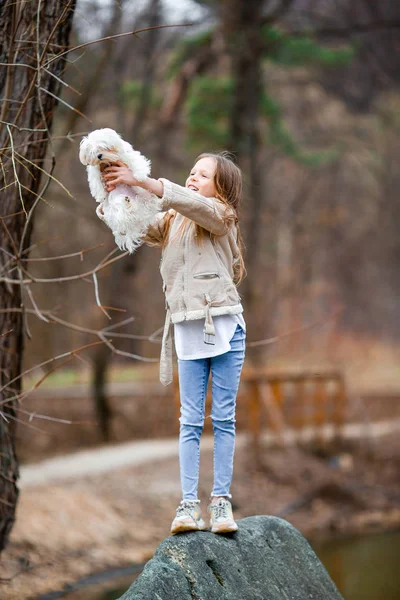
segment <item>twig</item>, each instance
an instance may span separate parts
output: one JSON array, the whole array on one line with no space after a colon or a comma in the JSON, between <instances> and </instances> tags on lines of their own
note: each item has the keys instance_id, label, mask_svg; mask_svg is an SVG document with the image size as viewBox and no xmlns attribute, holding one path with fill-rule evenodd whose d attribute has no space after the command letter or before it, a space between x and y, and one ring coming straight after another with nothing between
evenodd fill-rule
<instances>
[{"instance_id":1,"label":"twig","mask_svg":"<svg viewBox=\"0 0 400 600\"><path fill-rule=\"evenodd\" d=\"M14 122L16 125L18 121L25 108L27 102L31 95L32 91L37 79L40 79L39 74L39 70L42 66L43 60L51 42L51 40L55 33L59 24L66 13L69 10L72 0L68 0L68 2L64 8L63 12L58 18L48 39L47 40L41 56L40 56L35 72L36 72L35 76L31 78L30 84L21 106L15 118ZM24 44L26 41L24 39Z\"/></svg>"},{"instance_id":2,"label":"twig","mask_svg":"<svg viewBox=\"0 0 400 600\"><path fill-rule=\"evenodd\" d=\"M0 216L0 220L2 220L7 219L12 217L17 216L23 213L23 211L19 211L19 212L9 214L4 216Z\"/></svg>"},{"instance_id":3,"label":"twig","mask_svg":"<svg viewBox=\"0 0 400 600\"><path fill-rule=\"evenodd\" d=\"M0 248L0 250L7 254L10 258L3 266L0 272L1 274L9 269L11 264L17 260L17 256L11 254L4 248ZM43 241L39 243L33 244L24 250L20 253L20 257L29 252L33 249L38 247L43 244L53 240L60 239L60 236L56 236L56 237ZM35 262L43 260L54 260L64 257L59 257L37 258L20 258L20 261L31 262ZM71 256L76 255L82 254L85 250L79 252L71 254ZM102 243L92 248L96 248L105 245ZM81 257L81 261L84 259ZM67 257L69 255L64 255Z\"/></svg>"},{"instance_id":4,"label":"twig","mask_svg":"<svg viewBox=\"0 0 400 600\"><path fill-rule=\"evenodd\" d=\"M0 163L3 176L4 182L7 185L6 171L5 170L3 162L0 155Z\"/></svg>"},{"instance_id":5,"label":"twig","mask_svg":"<svg viewBox=\"0 0 400 600\"><path fill-rule=\"evenodd\" d=\"M160 25L143 28L139 30L127 32L122 33L104 37L84 43L69 49L57 55L52 58L46 63L42 66L46 67L54 61L65 55L70 52L78 50L96 43L128 36L133 35L137 35L144 32L149 31L156 29L161 29L177 27L188 27L192 25L191 23L186 23L184 24L178 24Z\"/></svg>"},{"instance_id":6,"label":"twig","mask_svg":"<svg viewBox=\"0 0 400 600\"><path fill-rule=\"evenodd\" d=\"M22 131L35 132L33 133L40 132L46 132L46 128L37 128L33 129L31 128L19 127L15 124L0 120L0 123L9 127L13 127L17 129L18 131ZM2 148L2 150L8 149L8 147L4 147L6 148ZM35 143L37 142L33 142L31 143ZM23 145L25 144L20 144Z\"/></svg>"},{"instance_id":7,"label":"twig","mask_svg":"<svg viewBox=\"0 0 400 600\"><path fill-rule=\"evenodd\" d=\"M17 152L16 153L19 157L35 167L49 177L54 181L59 184L62 189L71 197L69 198L74 198L73 194L55 177L52 174L38 166L37 164L31 161L25 156L22 155Z\"/></svg>"},{"instance_id":8,"label":"twig","mask_svg":"<svg viewBox=\"0 0 400 600\"><path fill-rule=\"evenodd\" d=\"M113 353L126 357L131 358L133 358L137 360L141 360L145 362L154 363L159 362L159 359L145 358L135 354L120 350L116 349L114 345L112 344L112 340L107 340L103 334L99 334L100 339L108 346Z\"/></svg>"},{"instance_id":9,"label":"twig","mask_svg":"<svg viewBox=\"0 0 400 600\"><path fill-rule=\"evenodd\" d=\"M55 136L54 135L53 140L68 139L72 142L74 137L81 137L88 134L88 130L84 132L81 132L72 134L70 132L65 135ZM33 144L37 145L41 143L47 143L47 137L35 140L30 142L28 141L22 143L14 148L21 148L21 147L25 148ZM3 153L11 148L10 146L5 146L0 149L0 153ZM35 132L39 130L33 130ZM40 131L45 131L44 129ZM16 127L15 125L12 126Z\"/></svg>"},{"instance_id":10,"label":"twig","mask_svg":"<svg viewBox=\"0 0 400 600\"><path fill-rule=\"evenodd\" d=\"M46 431L42 429L30 424L25 421L22 420L15 416L8 414L7 413L7 417L11 419L11 420L24 425L33 430L40 433L46 433ZM0 409L0 416L4 416L3 412ZM0 404L4 404L3 402Z\"/></svg>"},{"instance_id":11,"label":"twig","mask_svg":"<svg viewBox=\"0 0 400 600\"><path fill-rule=\"evenodd\" d=\"M23 163L20 159L19 157L20 155L17 156L17 152L14 153L14 154L18 163L31 177L34 181L36 179L32 171L25 165Z\"/></svg>"},{"instance_id":12,"label":"twig","mask_svg":"<svg viewBox=\"0 0 400 600\"><path fill-rule=\"evenodd\" d=\"M101 263L92 270L79 275L68 276L57 278L37 278L32 275L28 272L29 279L24 280L21 282L10 278L4 277L0 277L0 282L5 282L14 285L34 283L46 283L61 282L70 281L87 278L98 272L116 261L122 259L130 253L127 251L118 256L102 264Z\"/></svg>"},{"instance_id":13,"label":"twig","mask_svg":"<svg viewBox=\"0 0 400 600\"><path fill-rule=\"evenodd\" d=\"M1 334L0 333L0 338L5 336L13 332L13 329L11 329L7 331Z\"/></svg>"},{"instance_id":14,"label":"twig","mask_svg":"<svg viewBox=\"0 0 400 600\"><path fill-rule=\"evenodd\" d=\"M0 393L2 392L12 384L33 371L46 365L53 363L54 361L69 357L75 353L82 351L90 347L96 346L104 343L100 341L98 342L93 342L80 347L74 350L67 352L61 354L55 357L53 357L39 364L34 366L29 369L18 375L0 388ZM4 399L0 404L0 405L5 403L11 399ZM44 378L48 376L48 373L39 381L42 382Z\"/></svg>"},{"instance_id":15,"label":"twig","mask_svg":"<svg viewBox=\"0 0 400 600\"><path fill-rule=\"evenodd\" d=\"M118 250L118 248L116 247L108 253L100 262L99 265L101 265L111 258ZM126 257L126 252L125 255Z\"/></svg>"},{"instance_id":16,"label":"twig","mask_svg":"<svg viewBox=\"0 0 400 600\"><path fill-rule=\"evenodd\" d=\"M23 67L36 71L36 67L33 66L28 64L22 63L8 63L0 62L0 66L11 67Z\"/></svg>"},{"instance_id":17,"label":"twig","mask_svg":"<svg viewBox=\"0 0 400 600\"><path fill-rule=\"evenodd\" d=\"M53 77L63 85L68 88L70 89L78 95L81 96L82 94L72 86L68 84L56 75L50 71L44 68L43 68L46 73Z\"/></svg>"},{"instance_id":18,"label":"twig","mask_svg":"<svg viewBox=\"0 0 400 600\"><path fill-rule=\"evenodd\" d=\"M22 193L21 186L18 175L15 163L14 148L13 138L11 132L10 127L7 123L7 129L9 136L11 147L11 157L14 173L15 179L17 183L19 191L19 194L23 210L26 216L28 216L24 203Z\"/></svg>"},{"instance_id":19,"label":"twig","mask_svg":"<svg viewBox=\"0 0 400 600\"><path fill-rule=\"evenodd\" d=\"M312 328L322 325L335 318L344 310L343 307L333 312L330 316L325 319L313 322L313 323L294 329L280 335L265 339L251 342L246 342L246 347L255 347L275 343L281 340L281 339Z\"/></svg>"},{"instance_id":20,"label":"twig","mask_svg":"<svg viewBox=\"0 0 400 600\"><path fill-rule=\"evenodd\" d=\"M136 318L132 316L130 317L117 323L110 325L102 329L103 332L107 332L114 329L121 327L134 321L135 319Z\"/></svg>"},{"instance_id":21,"label":"twig","mask_svg":"<svg viewBox=\"0 0 400 600\"><path fill-rule=\"evenodd\" d=\"M0 415L7 424L9 424L9 422L7 418L6 417L3 412L0 411Z\"/></svg>"},{"instance_id":22,"label":"twig","mask_svg":"<svg viewBox=\"0 0 400 600\"><path fill-rule=\"evenodd\" d=\"M109 315L101 304L100 298L99 295L98 282L97 277L95 271L92 276L93 276L94 285L95 289L95 294L96 302L97 304L108 319L111 320L111 316Z\"/></svg>"},{"instance_id":23,"label":"twig","mask_svg":"<svg viewBox=\"0 0 400 600\"><path fill-rule=\"evenodd\" d=\"M66 327L82 333L87 333L98 336L102 334L105 336L111 336L115 338L140 340L152 342L152 343L161 341L156 339L156 337L163 329L163 327L158 328L157 330L148 336L144 335L128 334L119 333L114 331L112 332L108 331L109 328L104 328L100 330L95 330L73 324L58 317L53 312L42 310L41 312L47 316L52 321ZM7 309L0 309L0 314L16 312L21 312L21 308L11 308ZM26 309L26 313L37 315L33 309ZM119 326L118 322L115 327Z\"/></svg>"},{"instance_id":24,"label":"twig","mask_svg":"<svg viewBox=\"0 0 400 600\"><path fill-rule=\"evenodd\" d=\"M44 92L46 93L55 99L59 102L63 104L78 114L92 124L92 120L90 119L85 115L77 109L72 106L64 100L54 94L45 88L39 86L39 90Z\"/></svg>"},{"instance_id":25,"label":"twig","mask_svg":"<svg viewBox=\"0 0 400 600\"><path fill-rule=\"evenodd\" d=\"M42 262L42 261L46 262L54 260L59 260L73 257L80 256L82 262L83 259L83 255L88 252L99 248L104 246L104 242L97 245L89 248L87 248L76 252L63 255L53 256L49 257L33 258L22 258L23 261L28 262Z\"/></svg>"},{"instance_id":26,"label":"twig","mask_svg":"<svg viewBox=\"0 0 400 600\"><path fill-rule=\"evenodd\" d=\"M71 5L73 0L68 0L68 2L65 6L63 11L56 21L51 32L41 55L39 59L39 64L41 65L43 61L45 55L48 49L50 44L53 37L56 32L59 25L62 21L63 20L65 15L69 9Z\"/></svg>"},{"instance_id":27,"label":"twig","mask_svg":"<svg viewBox=\"0 0 400 600\"><path fill-rule=\"evenodd\" d=\"M53 417L50 416L24 410L20 407L16 407L17 411L29 416L29 422L36 418L42 420L46 420L59 423L71 425L80 424L92 424L96 421L75 421L64 419Z\"/></svg>"},{"instance_id":28,"label":"twig","mask_svg":"<svg viewBox=\"0 0 400 600\"><path fill-rule=\"evenodd\" d=\"M29 285L27 285L26 288L27 291L32 304L35 310L35 312L39 319L43 320L44 322L49 323L49 321L40 311L35 301L31 290Z\"/></svg>"},{"instance_id":29,"label":"twig","mask_svg":"<svg viewBox=\"0 0 400 600\"><path fill-rule=\"evenodd\" d=\"M18 251L13 238L10 233L6 224L4 220L1 220L1 224L6 233L6 234L10 241L10 243L14 251L17 263L18 275L20 283L23 279L23 272L22 274L23 269L19 262L18 257ZM30 340L32 338L31 334L24 309L23 297L24 291L24 287L22 284L21 291L21 300L22 314L23 324L27 335Z\"/></svg>"}]
</instances>

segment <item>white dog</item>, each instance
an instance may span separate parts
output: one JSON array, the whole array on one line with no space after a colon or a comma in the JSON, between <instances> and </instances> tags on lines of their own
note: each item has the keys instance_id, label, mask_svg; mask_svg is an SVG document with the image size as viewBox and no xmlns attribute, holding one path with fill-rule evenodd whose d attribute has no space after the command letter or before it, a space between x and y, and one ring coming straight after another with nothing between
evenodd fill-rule
<instances>
[{"instance_id":1,"label":"white dog","mask_svg":"<svg viewBox=\"0 0 400 600\"><path fill-rule=\"evenodd\" d=\"M90 191L92 195L99 204L96 210L97 215L109 226L113 233L116 243L121 250L128 250L131 254L141 243L141 239L157 213L161 211L161 199L140 187L133 187L122 184L118 184L114 190L108 193L105 188L100 175L106 167L119 161L130 168L135 178L140 181L144 180L150 173L150 161L139 152L135 150L112 129L105 128L93 131L81 140L79 156L81 163L87 166L87 171Z\"/></svg>"}]
</instances>

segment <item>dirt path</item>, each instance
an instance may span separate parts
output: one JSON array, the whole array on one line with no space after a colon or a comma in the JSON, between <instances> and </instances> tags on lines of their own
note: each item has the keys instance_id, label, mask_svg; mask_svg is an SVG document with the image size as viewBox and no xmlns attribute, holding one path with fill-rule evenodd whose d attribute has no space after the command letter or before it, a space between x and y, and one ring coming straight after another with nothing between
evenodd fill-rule
<instances>
[{"instance_id":1,"label":"dirt path","mask_svg":"<svg viewBox=\"0 0 400 600\"><path fill-rule=\"evenodd\" d=\"M0 578L12 580L0 582L0 597L6 600L32 600L40 594L61 588L83 576L106 569L146 561L169 532L169 526L180 498L179 471L177 456L177 440L165 439L108 446L22 467L21 490L15 525L8 546L2 557ZM350 442L333 461L317 457L289 443L287 448L279 449L270 446L268 438L264 439L260 465L256 468L253 452L244 435L238 436L232 491L236 518L257 514L282 514L307 536L344 531L362 531L371 527L386 528L400 524L400 483L398 477L400 458L398 426L396 422L396 433L381 438L374 444L371 436L368 444ZM212 439L208 435L202 441L199 494L204 513L212 486ZM376 434L389 429L388 422L370 430ZM346 429L348 437L356 435L361 429Z\"/></svg>"},{"instance_id":2,"label":"dirt path","mask_svg":"<svg viewBox=\"0 0 400 600\"><path fill-rule=\"evenodd\" d=\"M123 468L136 466L161 459L177 456L178 452L178 443L176 439L167 438L110 445L45 460L38 463L21 467L19 488L24 489L28 487L46 484L51 482L96 475ZM359 423L347 424L343 427L342 435L345 440L356 440L362 438L370 440L400 432L400 419L375 423L363 424ZM300 440L305 441L313 438L314 432L313 428L306 428L301 432L286 430L282 437L285 444L292 446ZM203 435L201 442L202 451L212 449L213 440L212 436ZM263 434L262 442L265 447L271 447L276 441L276 436L272 434ZM246 441L246 434L238 434L236 440L236 448L244 447ZM328 440L334 432L332 427L327 426L319 429Z\"/></svg>"}]
</instances>

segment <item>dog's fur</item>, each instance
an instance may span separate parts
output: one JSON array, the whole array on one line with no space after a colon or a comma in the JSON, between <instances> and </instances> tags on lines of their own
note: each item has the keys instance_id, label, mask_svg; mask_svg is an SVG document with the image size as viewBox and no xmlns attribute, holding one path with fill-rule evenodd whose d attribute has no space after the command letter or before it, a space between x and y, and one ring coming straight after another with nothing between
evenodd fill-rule
<instances>
[{"instance_id":1,"label":"dog's fur","mask_svg":"<svg viewBox=\"0 0 400 600\"><path fill-rule=\"evenodd\" d=\"M121 250L128 250L131 254L141 243L141 239L155 216L161 209L161 199L140 187L133 187L122 184L118 184L114 190L108 193L101 179L101 173L108 166L114 164L119 160L130 169L137 180L142 182L150 173L150 161L139 152L135 150L113 130L109 128L104 128L93 131L81 140L79 156L81 163L87 166L87 171L90 191L92 195L99 204L96 210L97 215L109 226L113 233L116 243Z\"/></svg>"}]
</instances>

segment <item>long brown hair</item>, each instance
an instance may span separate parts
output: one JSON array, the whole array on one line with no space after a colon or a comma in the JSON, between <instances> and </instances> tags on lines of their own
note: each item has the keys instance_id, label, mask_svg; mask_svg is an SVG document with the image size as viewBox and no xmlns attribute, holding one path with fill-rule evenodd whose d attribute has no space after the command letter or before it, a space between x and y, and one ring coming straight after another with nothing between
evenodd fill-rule
<instances>
[{"instance_id":1,"label":"long brown hair","mask_svg":"<svg viewBox=\"0 0 400 600\"><path fill-rule=\"evenodd\" d=\"M236 226L237 234L237 241L239 252L238 260L233 264L234 274L234 282L238 285L246 274L243 257L244 246L239 226L238 210L242 197L242 174L240 169L233 161L229 152L223 151L219 153L202 153L195 159L195 163L204 158L211 158L215 160L216 164L216 168L214 176L214 182L216 190L216 197L230 209L224 219L228 227L234 222ZM197 243L201 244L207 235L213 236L203 228L188 218L184 218L181 225L178 230L177 235L183 235L184 231L189 227L195 227L195 234ZM163 241L168 244L168 232L167 230Z\"/></svg>"}]
</instances>

